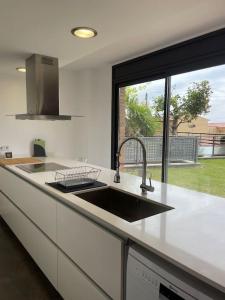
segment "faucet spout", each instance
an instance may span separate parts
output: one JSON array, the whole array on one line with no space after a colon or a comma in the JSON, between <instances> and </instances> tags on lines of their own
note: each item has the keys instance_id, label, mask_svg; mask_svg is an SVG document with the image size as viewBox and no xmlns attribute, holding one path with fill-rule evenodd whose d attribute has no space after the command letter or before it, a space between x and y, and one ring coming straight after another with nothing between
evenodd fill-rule
<instances>
[{"instance_id":1,"label":"faucet spout","mask_svg":"<svg viewBox=\"0 0 225 300\"><path fill-rule=\"evenodd\" d=\"M123 146L127 141L132 140L136 140L141 145L143 157L142 179L142 183L140 186L141 190L142 188L142 193L145 194L149 191L153 192L154 191L154 187L151 184L151 178L149 179L150 185L147 185L146 182L147 165L146 150L144 143L138 138L134 137L133 137L128 137L130 138L126 138L120 145L117 152L116 157L116 173L114 177L114 181L115 183L119 183L120 181L120 175L119 171L120 163L119 157L120 159L120 153Z\"/></svg>"}]
</instances>

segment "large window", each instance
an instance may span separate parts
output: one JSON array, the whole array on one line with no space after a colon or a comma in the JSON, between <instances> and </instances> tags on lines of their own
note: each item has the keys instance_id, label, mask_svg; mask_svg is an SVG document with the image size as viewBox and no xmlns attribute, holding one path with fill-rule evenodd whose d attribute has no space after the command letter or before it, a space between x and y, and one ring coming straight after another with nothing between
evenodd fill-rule
<instances>
[{"instance_id":1,"label":"large window","mask_svg":"<svg viewBox=\"0 0 225 300\"><path fill-rule=\"evenodd\" d=\"M161 96L164 98L165 80L163 79L150 82L146 82L139 84L127 86L120 88L119 93L119 145L126 137L140 137L146 146L148 167L151 167L151 177L157 180L161 180L162 152L162 143L163 139L162 134L162 121L161 117L156 116L154 110L154 99ZM127 142L122 149L120 159L122 171L131 173L137 175L141 175L142 153L140 144L133 140Z\"/></svg>"},{"instance_id":2,"label":"large window","mask_svg":"<svg viewBox=\"0 0 225 300\"><path fill-rule=\"evenodd\" d=\"M127 137L135 136L141 138L146 147L148 168L147 175L157 180L202 192L225 197L225 187L223 177L225 170L225 42L225 29L201 37L166 49L117 66L113 70L113 99L112 132L112 167L115 168L115 154L119 144ZM121 157L121 171L141 176L140 172L142 160L140 145L133 140L124 145ZM213 50L209 47L214 42Z\"/></svg>"},{"instance_id":3,"label":"large window","mask_svg":"<svg viewBox=\"0 0 225 300\"><path fill-rule=\"evenodd\" d=\"M214 67L177 75L171 78L170 119L170 145L168 177L168 183L177 185L199 191L225 197L225 183L224 179L225 167L225 65ZM176 166L176 160L180 160L178 166ZM177 111L174 111L177 105Z\"/></svg>"}]
</instances>

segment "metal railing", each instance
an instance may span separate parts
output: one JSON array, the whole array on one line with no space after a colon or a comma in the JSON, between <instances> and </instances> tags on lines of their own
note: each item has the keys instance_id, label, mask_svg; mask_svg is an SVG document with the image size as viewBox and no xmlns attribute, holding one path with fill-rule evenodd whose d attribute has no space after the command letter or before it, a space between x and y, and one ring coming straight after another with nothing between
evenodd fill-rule
<instances>
[{"instance_id":1,"label":"metal railing","mask_svg":"<svg viewBox=\"0 0 225 300\"><path fill-rule=\"evenodd\" d=\"M170 136L169 143L169 158L171 162L175 162L192 161L196 163L198 154L198 137L182 136ZM146 148L147 156L147 163L160 163L162 159L162 148L163 140L162 136L154 136L152 137L142 137L140 138L143 142ZM124 152L123 156L123 162L127 164L139 164L142 160L142 153L139 144L132 140L126 143Z\"/></svg>"},{"instance_id":2,"label":"metal railing","mask_svg":"<svg viewBox=\"0 0 225 300\"><path fill-rule=\"evenodd\" d=\"M225 134L220 134L202 133L198 133L182 132L178 132L178 136L184 136L182 135L189 136L194 136L198 138L199 148L199 154L204 157L204 153L205 152L205 155L218 156L225 155ZM206 151L204 151L204 149L204 148L208 150Z\"/></svg>"}]
</instances>

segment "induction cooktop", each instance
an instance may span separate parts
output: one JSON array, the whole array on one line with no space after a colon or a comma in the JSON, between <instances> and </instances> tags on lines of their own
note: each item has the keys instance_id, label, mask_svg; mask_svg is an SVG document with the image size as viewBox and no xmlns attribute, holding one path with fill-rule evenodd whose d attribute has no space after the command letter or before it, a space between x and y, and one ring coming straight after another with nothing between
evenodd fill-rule
<instances>
[{"instance_id":1,"label":"induction cooktop","mask_svg":"<svg viewBox=\"0 0 225 300\"><path fill-rule=\"evenodd\" d=\"M31 173L46 172L50 171L54 171L66 169L70 169L67 167L56 163L52 163L51 162L47 163L43 163L31 164L19 165L16 167L26 172Z\"/></svg>"}]
</instances>

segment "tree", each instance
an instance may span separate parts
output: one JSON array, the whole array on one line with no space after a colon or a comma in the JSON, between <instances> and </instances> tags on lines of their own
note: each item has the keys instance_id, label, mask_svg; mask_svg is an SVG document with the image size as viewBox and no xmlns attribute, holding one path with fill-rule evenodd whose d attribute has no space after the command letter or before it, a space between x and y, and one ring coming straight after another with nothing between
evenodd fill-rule
<instances>
[{"instance_id":1,"label":"tree","mask_svg":"<svg viewBox=\"0 0 225 300\"><path fill-rule=\"evenodd\" d=\"M134 87L126 87L125 91L126 113L126 136L151 136L155 134L156 130L159 126L159 122L158 124L155 116L153 116L152 112L150 107L144 103L142 103L138 102L138 93L142 88L143 90L144 86L142 86L138 88Z\"/></svg>"},{"instance_id":2,"label":"tree","mask_svg":"<svg viewBox=\"0 0 225 300\"><path fill-rule=\"evenodd\" d=\"M172 95L170 99L170 128L172 135L176 135L178 127L182 123L190 122L198 117L198 116L209 112L210 104L209 106L210 97L212 93L209 81L205 80L200 82L194 82L191 87L188 88L184 96L178 95L180 94ZM160 96L155 98L154 103L155 114L162 119L162 115L164 110L164 96Z\"/></svg>"}]
</instances>

